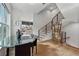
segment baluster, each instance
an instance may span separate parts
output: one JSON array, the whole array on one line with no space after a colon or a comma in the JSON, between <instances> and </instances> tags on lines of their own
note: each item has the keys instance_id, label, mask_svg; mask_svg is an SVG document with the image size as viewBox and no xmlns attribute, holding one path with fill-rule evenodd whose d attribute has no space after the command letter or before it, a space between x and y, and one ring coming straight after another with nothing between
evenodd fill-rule
<instances>
[{"instance_id":1,"label":"baluster","mask_svg":"<svg viewBox=\"0 0 79 59\"><path fill-rule=\"evenodd\" d=\"M38 30L38 37L40 41L40 30Z\"/></svg>"},{"instance_id":2,"label":"baluster","mask_svg":"<svg viewBox=\"0 0 79 59\"><path fill-rule=\"evenodd\" d=\"M66 31L65 34L65 39L64 37L65 40L65 44L66 42Z\"/></svg>"},{"instance_id":3,"label":"baluster","mask_svg":"<svg viewBox=\"0 0 79 59\"><path fill-rule=\"evenodd\" d=\"M60 42L62 45L63 41L63 32L61 32L61 40Z\"/></svg>"},{"instance_id":4,"label":"baluster","mask_svg":"<svg viewBox=\"0 0 79 59\"><path fill-rule=\"evenodd\" d=\"M47 25L45 25L45 34L47 34Z\"/></svg>"}]
</instances>

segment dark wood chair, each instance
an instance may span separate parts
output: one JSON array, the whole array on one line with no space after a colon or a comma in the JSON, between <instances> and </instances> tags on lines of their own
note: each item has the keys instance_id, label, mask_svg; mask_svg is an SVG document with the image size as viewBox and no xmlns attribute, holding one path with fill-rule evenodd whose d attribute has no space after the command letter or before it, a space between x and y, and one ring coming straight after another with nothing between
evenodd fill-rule
<instances>
[{"instance_id":1,"label":"dark wood chair","mask_svg":"<svg viewBox=\"0 0 79 59\"><path fill-rule=\"evenodd\" d=\"M32 52L32 57L33 55L34 48L35 46L36 53L37 55L37 37L34 42L33 40L32 44L31 42Z\"/></svg>"}]
</instances>

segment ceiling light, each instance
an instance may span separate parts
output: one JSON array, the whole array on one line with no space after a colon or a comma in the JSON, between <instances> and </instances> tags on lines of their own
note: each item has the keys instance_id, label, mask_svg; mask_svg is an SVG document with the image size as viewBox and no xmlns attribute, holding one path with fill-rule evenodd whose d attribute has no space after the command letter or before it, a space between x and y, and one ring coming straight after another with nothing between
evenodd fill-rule
<instances>
[{"instance_id":1,"label":"ceiling light","mask_svg":"<svg viewBox=\"0 0 79 59\"><path fill-rule=\"evenodd\" d=\"M54 7L50 7L50 10L54 9L52 8Z\"/></svg>"}]
</instances>

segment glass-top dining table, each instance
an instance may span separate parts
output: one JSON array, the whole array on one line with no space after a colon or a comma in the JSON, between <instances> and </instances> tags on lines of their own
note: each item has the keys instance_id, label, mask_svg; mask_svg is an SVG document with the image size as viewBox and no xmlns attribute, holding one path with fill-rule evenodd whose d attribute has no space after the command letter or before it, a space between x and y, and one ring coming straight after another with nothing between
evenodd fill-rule
<instances>
[{"instance_id":1,"label":"glass-top dining table","mask_svg":"<svg viewBox=\"0 0 79 59\"><path fill-rule=\"evenodd\" d=\"M31 54L30 49L31 48L33 44L34 44L36 43L32 43L36 40L35 36L33 37L30 36L32 35L22 35L20 42L18 44L18 40L17 39L13 41L15 42L13 43L12 45L10 41L8 42L6 43L8 44L1 44L0 47L2 48L6 47L4 48L7 48L7 53L9 53L9 48L10 48L14 47L15 49L15 55L18 56L22 56L27 55L25 56L30 56L30 52ZM0 42L3 43L3 42L4 41ZM37 36L36 35L36 37L37 37ZM22 52L21 53L21 51L22 51Z\"/></svg>"}]
</instances>

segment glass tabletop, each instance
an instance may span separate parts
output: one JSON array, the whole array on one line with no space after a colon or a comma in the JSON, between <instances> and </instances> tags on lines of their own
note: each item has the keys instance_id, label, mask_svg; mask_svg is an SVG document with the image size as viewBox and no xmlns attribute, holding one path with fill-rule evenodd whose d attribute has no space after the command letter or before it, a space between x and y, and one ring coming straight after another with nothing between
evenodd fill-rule
<instances>
[{"instance_id":1,"label":"glass tabletop","mask_svg":"<svg viewBox=\"0 0 79 59\"><path fill-rule=\"evenodd\" d=\"M35 39L33 36L33 38L29 36L24 36L26 35L22 36L20 41L19 43L17 39L16 39L13 41L12 41L9 39L8 38L5 40L0 41L0 47L16 47L14 46L25 44L30 43L36 40Z\"/></svg>"}]
</instances>

